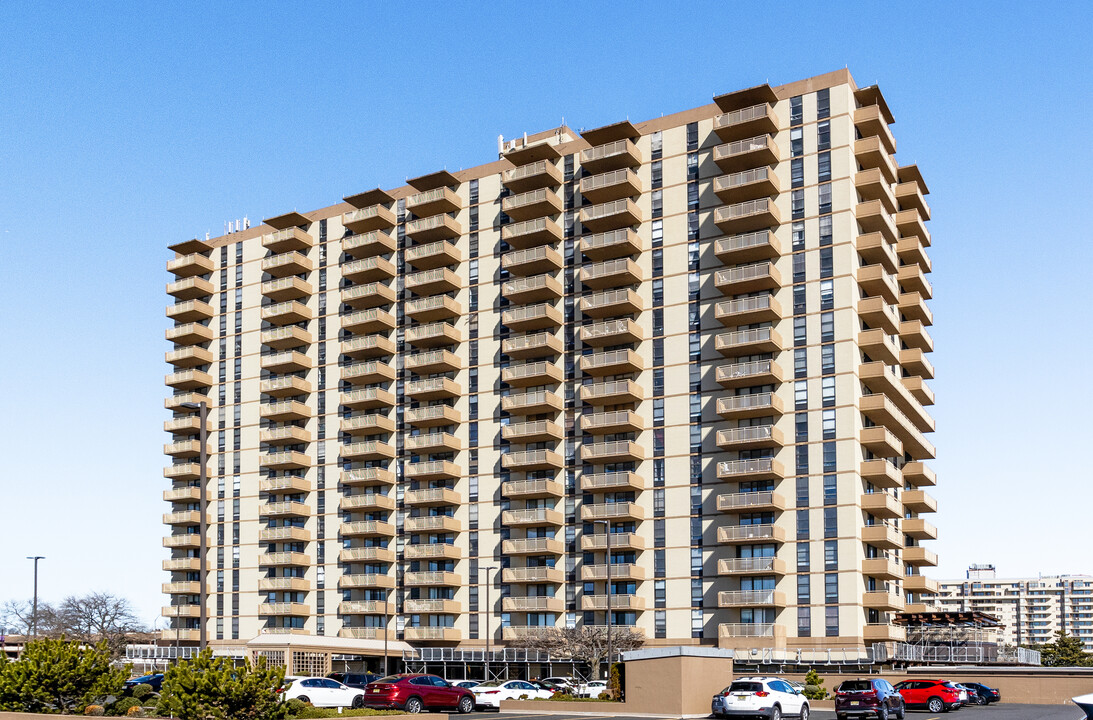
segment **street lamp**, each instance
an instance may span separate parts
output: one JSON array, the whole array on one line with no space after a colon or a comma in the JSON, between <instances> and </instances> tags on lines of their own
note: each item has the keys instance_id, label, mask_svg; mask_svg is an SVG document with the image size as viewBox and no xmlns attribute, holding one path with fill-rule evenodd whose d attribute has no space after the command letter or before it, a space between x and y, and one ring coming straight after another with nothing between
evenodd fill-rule
<instances>
[{"instance_id":1,"label":"street lamp","mask_svg":"<svg viewBox=\"0 0 1093 720\"><path fill-rule=\"evenodd\" d=\"M27 556L27 559L32 560L34 564L34 591L32 605L32 636L37 638L38 622L38 565L40 560L46 558L43 556Z\"/></svg>"},{"instance_id":2,"label":"street lamp","mask_svg":"<svg viewBox=\"0 0 1093 720\"><path fill-rule=\"evenodd\" d=\"M384 677L389 676L388 663L388 637L389 631L388 624L390 591L387 591L385 595L384 604L384 621L385 619L383 630L384 652Z\"/></svg>"},{"instance_id":3,"label":"street lamp","mask_svg":"<svg viewBox=\"0 0 1093 720\"><path fill-rule=\"evenodd\" d=\"M605 526L606 536L606 620L607 642L607 676L610 680L610 673L612 665L612 626L611 603L612 596L611 577L611 566L612 562L611 549L611 520L594 520L593 524L602 524Z\"/></svg>"},{"instance_id":4,"label":"street lamp","mask_svg":"<svg viewBox=\"0 0 1093 720\"><path fill-rule=\"evenodd\" d=\"M485 681L490 681L490 645L491 635L490 620L492 613L492 607L490 603L490 584L489 572L498 570L498 566L482 566L478 569L486 574L486 579L485 585L486 589L486 595L485 610L486 614L485 623L485 637L486 641L485 658Z\"/></svg>"},{"instance_id":5,"label":"street lamp","mask_svg":"<svg viewBox=\"0 0 1093 720\"><path fill-rule=\"evenodd\" d=\"M203 400L197 403L191 402L180 403L180 407L189 410L198 410L200 423L199 436L199 513L199 573L200 577L199 600L199 650L204 650L207 644L207 531L207 478L208 404ZM178 630L176 626L176 639L178 636Z\"/></svg>"}]
</instances>

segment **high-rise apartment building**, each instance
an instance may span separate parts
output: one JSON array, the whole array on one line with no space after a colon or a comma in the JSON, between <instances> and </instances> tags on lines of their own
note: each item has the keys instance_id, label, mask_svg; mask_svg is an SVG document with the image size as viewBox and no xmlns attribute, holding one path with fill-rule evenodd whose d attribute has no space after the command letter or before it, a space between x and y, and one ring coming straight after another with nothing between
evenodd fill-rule
<instances>
[{"instance_id":1,"label":"high-rise apartment building","mask_svg":"<svg viewBox=\"0 0 1093 720\"><path fill-rule=\"evenodd\" d=\"M1087 651L1093 651L1093 575L1059 575L1028 578L997 578L994 565L970 567L964 580L943 580L939 582L939 593L935 600L938 609L944 611L980 611L997 617L1003 626L997 631L999 642L1011 645L1045 644L1054 641L1056 632L1062 631L1081 640Z\"/></svg>"},{"instance_id":2,"label":"high-rise apartment building","mask_svg":"<svg viewBox=\"0 0 1093 720\"><path fill-rule=\"evenodd\" d=\"M458 173L432 172L397 188L370 190L309 214L287 213L240 232L174 245L168 386L169 482L168 639L198 640L203 616L209 642L237 645L265 632L373 640L387 636L426 646L516 643L545 627L605 623L609 597L613 623L639 627L652 644L719 644L725 647L852 648L903 637L891 615L920 606L938 587L919 572L937 560L921 543L934 538L931 457L931 298L927 189L916 165L898 165L890 110L877 87L859 88L845 70L778 87L763 85L715 97L713 104L635 124L626 121L578 133L565 126L499 144L499 159ZM206 483L202 494L201 403L208 409Z\"/></svg>"}]
</instances>

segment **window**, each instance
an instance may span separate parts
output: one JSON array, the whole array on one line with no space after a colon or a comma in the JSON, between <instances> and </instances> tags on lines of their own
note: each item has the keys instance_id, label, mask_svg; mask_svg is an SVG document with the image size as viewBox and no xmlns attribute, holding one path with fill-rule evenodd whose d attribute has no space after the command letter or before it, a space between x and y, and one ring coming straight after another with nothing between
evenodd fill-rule
<instances>
[{"instance_id":1,"label":"window","mask_svg":"<svg viewBox=\"0 0 1093 720\"><path fill-rule=\"evenodd\" d=\"M823 511L824 519L824 538L838 537L837 511L837 507L825 507Z\"/></svg>"},{"instance_id":2,"label":"window","mask_svg":"<svg viewBox=\"0 0 1093 720\"><path fill-rule=\"evenodd\" d=\"M806 289L804 285L795 285L793 288L793 315L799 315L806 312Z\"/></svg>"},{"instance_id":3,"label":"window","mask_svg":"<svg viewBox=\"0 0 1093 720\"><path fill-rule=\"evenodd\" d=\"M824 183L819 186L818 191L819 198L818 211L819 214L826 214L832 212L832 187L830 183Z\"/></svg>"},{"instance_id":4,"label":"window","mask_svg":"<svg viewBox=\"0 0 1093 720\"><path fill-rule=\"evenodd\" d=\"M802 378L807 376L807 350L804 348L794 348L794 374L795 378Z\"/></svg>"},{"instance_id":5,"label":"window","mask_svg":"<svg viewBox=\"0 0 1093 720\"><path fill-rule=\"evenodd\" d=\"M835 442L825 442L823 445L823 472L835 472L837 469L837 447Z\"/></svg>"},{"instance_id":6,"label":"window","mask_svg":"<svg viewBox=\"0 0 1093 720\"><path fill-rule=\"evenodd\" d=\"M825 603L836 603L839 601L838 582L838 575L835 573L828 573L824 575L825 584Z\"/></svg>"},{"instance_id":7,"label":"window","mask_svg":"<svg viewBox=\"0 0 1093 720\"><path fill-rule=\"evenodd\" d=\"M838 569L838 542L835 540L824 540L824 555L825 569L834 570Z\"/></svg>"},{"instance_id":8,"label":"window","mask_svg":"<svg viewBox=\"0 0 1093 720\"><path fill-rule=\"evenodd\" d=\"M791 204L792 218L796 220L804 217L805 207L804 190L798 189L791 192Z\"/></svg>"},{"instance_id":9,"label":"window","mask_svg":"<svg viewBox=\"0 0 1093 720\"><path fill-rule=\"evenodd\" d=\"M818 182L826 182L832 180L831 161L831 155L829 151L819 153L818 158Z\"/></svg>"},{"instance_id":10,"label":"window","mask_svg":"<svg viewBox=\"0 0 1093 720\"><path fill-rule=\"evenodd\" d=\"M805 248L805 226L803 222L794 222L792 225L792 251L796 252Z\"/></svg>"},{"instance_id":11,"label":"window","mask_svg":"<svg viewBox=\"0 0 1093 720\"><path fill-rule=\"evenodd\" d=\"M803 96L797 96L790 99L790 125L799 125L803 123Z\"/></svg>"},{"instance_id":12,"label":"window","mask_svg":"<svg viewBox=\"0 0 1093 720\"><path fill-rule=\"evenodd\" d=\"M820 262L820 278L830 278L833 274L833 248L827 247L825 248L821 248L819 252Z\"/></svg>"},{"instance_id":13,"label":"window","mask_svg":"<svg viewBox=\"0 0 1093 720\"><path fill-rule=\"evenodd\" d=\"M797 510L796 515L796 523L797 539L803 539L807 540L809 537L809 510Z\"/></svg>"},{"instance_id":14,"label":"window","mask_svg":"<svg viewBox=\"0 0 1093 720\"><path fill-rule=\"evenodd\" d=\"M806 278L806 259L804 253L798 253L793 255L793 282L796 283L804 282Z\"/></svg>"},{"instance_id":15,"label":"window","mask_svg":"<svg viewBox=\"0 0 1093 720\"><path fill-rule=\"evenodd\" d=\"M835 396L835 378L831 377L824 377L822 380L822 405L825 407L829 407L834 406L836 401Z\"/></svg>"},{"instance_id":16,"label":"window","mask_svg":"<svg viewBox=\"0 0 1093 720\"><path fill-rule=\"evenodd\" d=\"M698 146L698 122L688 123L686 131L687 141L687 151L697 150Z\"/></svg>"},{"instance_id":17,"label":"window","mask_svg":"<svg viewBox=\"0 0 1093 720\"><path fill-rule=\"evenodd\" d=\"M793 158L791 162L791 188L799 188L804 186L804 158Z\"/></svg>"},{"instance_id":18,"label":"window","mask_svg":"<svg viewBox=\"0 0 1093 720\"><path fill-rule=\"evenodd\" d=\"M663 138L661 130L650 135L651 158L655 160L662 156L662 146Z\"/></svg>"},{"instance_id":19,"label":"window","mask_svg":"<svg viewBox=\"0 0 1093 720\"><path fill-rule=\"evenodd\" d=\"M791 141L791 157L798 157L803 156L803 130L800 128L791 129L790 135Z\"/></svg>"},{"instance_id":20,"label":"window","mask_svg":"<svg viewBox=\"0 0 1093 720\"><path fill-rule=\"evenodd\" d=\"M654 190L651 194L651 199L652 217L657 218L661 217L663 214L663 190Z\"/></svg>"},{"instance_id":21,"label":"window","mask_svg":"<svg viewBox=\"0 0 1093 720\"><path fill-rule=\"evenodd\" d=\"M697 180L699 175L699 160L697 152L692 152L687 154L687 180Z\"/></svg>"},{"instance_id":22,"label":"window","mask_svg":"<svg viewBox=\"0 0 1093 720\"><path fill-rule=\"evenodd\" d=\"M688 198L688 208L693 209L697 208L699 204L699 187L697 182L691 182L687 184Z\"/></svg>"},{"instance_id":23,"label":"window","mask_svg":"<svg viewBox=\"0 0 1093 720\"><path fill-rule=\"evenodd\" d=\"M839 608L836 606L834 607L825 607L825 635L831 637L839 636L839 625L838 612Z\"/></svg>"},{"instance_id":24,"label":"window","mask_svg":"<svg viewBox=\"0 0 1093 720\"><path fill-rule=\"evenodd\" d=\"M819 218L819 234L820 232L819 243L822 246L827 246L832 244L833 238L833 221L831 215L826 215Z\"/></svg>"},{"instance_id":25,"label":"window","mask_svg":"<svg viewBox=\"0 0 1093 720\"><path fill-rule=\"evenodd\" d=\"M828 120L823 120L817 123L817 149L821 151L826 151L830 149L831 144L830 121Z\"/></svg>"},{"instance_id":26,"label":"window","mask_svg":"<svg viewBox=\"0 0 1093 720\"><path fill-rule=\"evenodd\" d=\"M810 608L806 607L799 607L797 612L798 620L798 637L811 637L811 627Z\"/></svg>"},{"instance_id":27,"label":"window","mask_svg":"<svg viewBox=\"0 0 1093 720\"><path fill-rule=\"evenodd\" d=\"M823 484L823 494L824 504L836 504L837 500L837 480L835 475L828 475L824 477Z\"/></svg>"},{"instance_id":28,"label":"window","mask_svg":"<svg viewBox=\"0 0 1093 720\"><path fill-rule=\"evenodd\" d=\"M807 318L804 316L797 316L793 318L794 344L798 346L806 344L807 340L806 322Z\"/></svg>"},{"instance_id":29,"label":"window","mask_svg":"<svg viewBox=\"0 0 1093 720\"><path fill-rule=\"evenodd\" d=\"M806 574L797 575L797 600L798 604L806 604L810 602L810 576Z\"/></svg>"},{"instance_id":30,"label":"window","mask_svg":"<svg viewBox=\"0 0 1093 720\"><path fill-rule=\"evenodd\" d=\"M807 409L807 381L803 380L797 380L794 384L795 409Z\"/></svg>"},{"instance_id":31,"label":"window","mask_svg":"<svg viewBox=\"0 0 1093 720\"><path fill-rule=\"evenodd\" d=\"M836 417L834 409L824 409L822 412L822 423L823 439L834 439L836 435Z\"/></svg>"},{"instance_id":32,"label":"window","mask_svg":"<svg viewBox=\"0 0 1093 720\"><path fill-rule=\"evenodd\" d=\"M821 313L821 331L820 342L832 342L835 340L834 333L834 313L832 312Z\"/></svg>"},{"instance_id":33,"label":"window","mask_svg":"<svg viewBox=\"0 0 1093 720\"><path fill-rule=\"evenodd\" d=\"M796 503L799 508L807 507L809 503L809 479L806 477L799 477L796 481Z\"/></svg>"},{"instance_id":34,"label":"window","mask_svg":"<svg viewBox=\"0 0 1093 720\"><path fill-rule=\"evenodd\" d=\"M700 609L696 610L692 610L691 616L692 634L692 638L699 638L703 637L703 611Z\"/></svg>"},{"instance_id":35,"label":"window","mask_svg":"<svg viewBox=\"0 0 1093 720\"><path fill-rule=\"evenodd\" d=\"M833 281L829 279L825 280L822 280L820 284L820 310L829 310L833 309Z\"/></svg>"},{"instance_id":36,"label":"window","mask_svg":"<svg viewBox=\"0 0 1093 720\"><path fill-rule=\"evenodd\" d=\"M651 188L658 188L662 187L663 181L663 176L662 161L657 160L651 163L650 169L651 171Z\"/></svg>"},{"instance_id":37,"label":"window","mask_svg":"<svg viewBox=\"0 0 1093 720\"><path fill-rule=\"evenodd\" d=\"M807 474L809 463L809 445L802 444L795 446L795 454L796 474Z\"/></svg>"},{"instance_id":38,"label":"window","mask_svg":"<svg viewBox=\"0 0 1093 720\"><path fill-rule=\"evenodd\" d=\"M835 371L835 358L834 345L830 344L821 345L821 370L822 374L833 374Z\"/></svg>"},{"instance_id":39,"label":"window","mask_svg":"<svg viewBox=\"0 0 1093 720\"><path fill-rule=\"evenodd\" d=\"M816 95L817 103L817 118L826 118L830 116L830 88L818 90Z\"/></svg>"},{"instance_id":40,"label":"window","mask_svg":"<svg viewBox=\"0 0 1093 720\"><path fill-rule=\"evenodd\" d=\"M808 438L808 416L807 412L800 412L795 414L795 441L799 443L807 442Z\"/></svg>"},{"instance_id":41,"label":"window","mask_svg":"<svg viewBox=\"0 0 1093 720\"><path fill-rule=\"evenodd\" d=\"M654 614L655 630L655 638L666 638L666 610L656 610Z\"/></svg>"},{"instance_id":42,"label":"window","mask_svg":"<svg viewBox=\"0 0 1093 720\"><path fill-rule=\"evenodd\" d=\"M797 543L797 571L808 571L810 567L810 547L809 543L806 542L802 543Z\"/></svg>"}]
</instances>

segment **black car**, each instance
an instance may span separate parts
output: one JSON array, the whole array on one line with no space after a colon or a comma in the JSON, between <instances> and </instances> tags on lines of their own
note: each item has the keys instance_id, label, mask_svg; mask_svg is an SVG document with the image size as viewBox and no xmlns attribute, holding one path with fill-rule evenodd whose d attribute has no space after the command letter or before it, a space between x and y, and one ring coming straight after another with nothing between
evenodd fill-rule
<instances>
[{"instance_id":1,"label":"black car","mask_svg":"<svg viewBox=\"0 0 1093 720\"><path fill-rule=\"evenodd\" d=\"M992 688L981 683L971 682L964 682L960 684L969 689L974 689L978 696L977 701L979 705L987 705L994 702L1000 702L1001 696L999 690Z\"/></svg>"},{"instance_id":2,"label":"black car","mask_svg":"<svg viewBox=\"0 0 1093 720\"><path fill-rule=\"evenodd\" d=\"M125 681L124 688L131 691L136 685L145 684L151 686L153 691L160 692L164 677L164 673L156 673L135 678Z\"/></svg>"},{"instance_id":3,"label":"black car","mask_svg":"<svg viewBox=\"0 0 1093 720\"><path fill-rule=\"evenodd\" d=\"M903 698L889 682L879 678L843 681L835 690L835 703L836 719L843 720L853 717L865 717L887 720L891 717L903 719L906 711Z\"/></svg>"},{"instance_id":4,"label":"black car","mask_svg":"<svg viewBox=\"0 0 1093 720\"><path fill-rule=\"evenodd\" d=\"M370 683L381 679L382 675L370 673L332 672L327 677L349 687L359 689L363 689Z\"/></svg>"}]
</instances>

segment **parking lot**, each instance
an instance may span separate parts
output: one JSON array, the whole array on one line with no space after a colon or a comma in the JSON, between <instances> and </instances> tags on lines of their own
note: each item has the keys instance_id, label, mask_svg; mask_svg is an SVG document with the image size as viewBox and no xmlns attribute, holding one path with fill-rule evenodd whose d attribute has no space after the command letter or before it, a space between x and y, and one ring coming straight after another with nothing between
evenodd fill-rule
<instances>
[{"instance_id":1,"label":"parking lot","mask_svg":"<svg viewBox=\"0 0 1093 720\"><path fill-rule=\"evenodd\" d=\"M986 707L968 707L956 712L933 714L923 711L907 711L908 720L1083 720L1084 714L1074 705L1028 705L1003 703ZM603 715L592 712L586 714L568 713L520 713L487 711L458 716L470 720L653 720L652 716ZM815 720L834 720L835 712L828 710L815 710L809 716ZM663 715L663 720L678 720L673 717Z\"/></svg>"}]
</instances>

